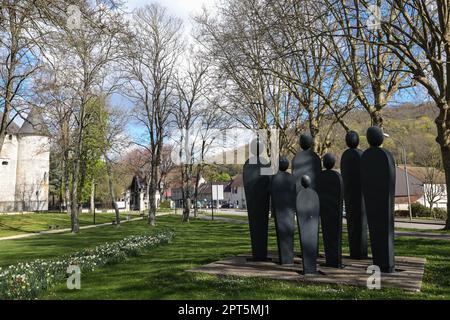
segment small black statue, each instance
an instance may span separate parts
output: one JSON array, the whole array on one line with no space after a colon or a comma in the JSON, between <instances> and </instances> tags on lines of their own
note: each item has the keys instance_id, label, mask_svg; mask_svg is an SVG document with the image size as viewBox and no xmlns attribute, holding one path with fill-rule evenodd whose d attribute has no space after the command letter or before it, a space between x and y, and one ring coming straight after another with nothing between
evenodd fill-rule
<instances>
[{"instance_id":1,"label":"small black statue","mask_svg":"<svg viewBox=\"0 0 450 320\"><path fill-rule=\"evenodd\" d=\"M311 188L316 189L316 179L318 175L322 170L320 157L312 150L313 140L312 136L309 134L302 134L300 137L300 145L303 151L296 152L297 153L292 161L293 176L295 177L296 183L296 189L297 193L303 188L301 184L301 179L303 175L308 175L311 181Z\"/></svg>"},{"instance_id":2,"label":"small black statue","mask_svg":"<svg viewBox=\"0 0 450 320\"><path fill-rule=\"evenodd\" d=\"M311 180L306 174L301 179L302 189L298 194L296 200L298 229L300 234L300 242L302 254L303 270L304 274L313 274L317 273L317 269L316 265L318 252L319 217L320 207L319 198L316 192L310 188Z\"/></svg>"},{"instance_id":3,"label":"small black statue","mask_svg":"<svg viewBox=\"0 0 450 320\"><path fill-rule=\"evenodd\" d=\"M377 126L372 126L367 131L367 139L370 146L363 154L361 160L361 169L362 187L365 203L367 215L373 260L374 265L378 266L382 272L391 273L395 271L394 238L394 210L395 188L395 162L391 153L385 149L380 147L384 139L383 133L381 128Z\"/></svg>"},{"instance_id":4,"label":"small black statue","mask_svg":"<svg viewBox=\"0 0 450 320\"><path fill-rule=\"evenodd\" d=\"M295 180L291 174L285 171L289 168L289 160L285 157L281 157L279 161L279 172L272 177L271 188L271 198L273 211L275 219L279 259L280 264L294 264L294 240L296 201L296 191Z\"/></svg>"},{"instance_id":5,"label":"small black statue","mask_svg":"<svg viewBox=\"0 0 450 320\"><path fill-rule=\"evenodd\" d=\"M317 179L317 190L320 202L320 214L323 237L326 265L330 267L338 268L342 267L342 250L341 246L342 238L343 199L343 185L341 176L337 171L332 170L335 164L335 159L334 155L327 153L324 157L323 164L326 169L320 173Z\"/></svg>"},{"instance_id":6,"label":"small black statue","mask_svg":"<svg viewBox=\"0 0 450 320\"><path fill-rule=\"evenodd\" d=\"M349 131L346 136L346 141L348 148L343 154L341 160L341 171L344 187L344 192L345 208L347 223L350 254L350 258L355 259L367 259L367 251L368 245L367 232L367 222L366 211L362 192L361 181L361 159L363 151L358 149L359 141L359 135L354 131Z\"/></svg>"},{"instance_id":7,"label":"small black statue","mask_svg":"<svg viewBox=\"0 0 450 320\"><path fill-rule=\"evenodd\" d=\"M267 260L268 228L270 197L270 176L261 174L261 167L269 167L264 161L261 156L264 146L257 138L251 142L250 148L251 154L256 156L247 160L243 167L243 177L244 187L247 204L248 217L251 240L253 261L263 261Z\"/></svg>"}]
</instances>

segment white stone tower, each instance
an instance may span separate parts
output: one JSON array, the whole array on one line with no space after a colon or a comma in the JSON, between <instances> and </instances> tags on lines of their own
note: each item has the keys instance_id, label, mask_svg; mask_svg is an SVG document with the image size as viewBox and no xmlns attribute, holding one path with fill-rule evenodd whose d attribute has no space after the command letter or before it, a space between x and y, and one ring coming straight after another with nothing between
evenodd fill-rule
<instances>
[{"instance_id":1,"label":"white stone tower","mask_svg":"<svg viewBox=\"0 0 450 320\"><path fill-rule=\"evenodd\" d=\"M17 159L18 145L17 132L21 129L16 123L11 123L7 128L6 132L7 134L5 138L2 150L0 152L0 212L5 212L14 211L16 202L15 200ZM0 111L0 117L3 115Z\"/></svg>"},{"instance_id":2,"label":"white stone tower","mask_svg":"<svg viewBox=\"0 0 450 320\"><path fill-rule=\"evenodd\" d=\"M16 182L15 192L16 208L17 211L43 211L48 210L49 178L50 149L49 140L49 133L41 115L36 109L32 109L18 132L18 146L17 159Z\"/></svg>"}]
</instances>

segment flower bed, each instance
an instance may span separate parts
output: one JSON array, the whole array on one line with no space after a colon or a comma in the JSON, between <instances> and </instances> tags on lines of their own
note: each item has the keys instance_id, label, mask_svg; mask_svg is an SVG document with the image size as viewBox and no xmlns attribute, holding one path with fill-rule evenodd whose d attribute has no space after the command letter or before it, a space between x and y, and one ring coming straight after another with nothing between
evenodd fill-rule
<instances>
[{"instance_id":1,"label":"flower bed","mask_svg":"<svg viewBox=\"0 0 450 320\"><path fill-rule=\"evenodd\" d=\"M67 276L67 268L71 265L76 265L83 271L93 271L96 267L119 262L125 260L127 256L138 256L141 250L151 248L171 241L174 235L173 231L162 231L152 235L148 235L130 236L116 242L103 244L91 249L86 249L67 256L49 260L37 259L30 262L23 262L3 268L0 267L0 300L9 299L32 299L37 297L40 293L56 283L64 280Z\"/></svg>"}]
</instances>

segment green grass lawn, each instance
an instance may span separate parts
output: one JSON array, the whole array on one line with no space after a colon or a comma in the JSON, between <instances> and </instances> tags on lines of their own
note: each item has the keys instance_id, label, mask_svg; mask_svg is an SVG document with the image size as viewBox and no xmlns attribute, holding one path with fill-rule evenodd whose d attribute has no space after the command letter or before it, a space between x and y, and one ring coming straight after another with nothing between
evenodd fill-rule
<instances>
[{"instance_id":1,"label":"green grass lawn","mask_svg":"<svg viewBox=\"0 0 450 320\"><path fill-rule=\"evenodd\" d=\"M193 220L189 223L182 223L179 216L160 216L156 228L151 228L143 221L130 222L119 227L109 226L81 231L78 235L66 234L37 236L25 239L5 241L0 241L0 265L7 265L18 261L30 260L36 258L50 258L106 242L118 240L129 235L148 233L160 228L169 228L175 231L176 235L173 242L144 252L141 256L129 258L126 262L102 267L93 272L82 274L81 290L69 291L63 283L47 292L41 299L281 299L450 299L450 241L401 237L396 239L396 255L427 257L426 269L421 293L411 293L392 289L377 291L341 285L319 285L254 278L219 277L197 273L187 273L185 270L233 255L250 251L248 228L245 224L235 224L218 221ZM273 224L271 224L270 235L270 249L275 251L276 245ZM344 233L344 252L346 252L346 237ZM298 250L298 239L296 239L296 249Z\"/></svg>"},{"instance_id":2,"label":"green grass lawn","mask_svg":"<svg viewBox=\"0 0 450 320\"><path fill-rule=\"evenodd\" d=\"M12 236L20 234L33 233L49 230L52 227L58 226L59 229L70 228L70 217L65 213L24 213L26 214L8 215L0 215L0 237ZM115 219L115 214L111 213L96 213L96 224L111 222ZM79 220L80 226L90 225L93 224L93 214L84 213L79 215ZM126 215L130 215L133 217L137 217L138 213L121 213L121 218L124 219Z\"/></svg>"}]
</instances>

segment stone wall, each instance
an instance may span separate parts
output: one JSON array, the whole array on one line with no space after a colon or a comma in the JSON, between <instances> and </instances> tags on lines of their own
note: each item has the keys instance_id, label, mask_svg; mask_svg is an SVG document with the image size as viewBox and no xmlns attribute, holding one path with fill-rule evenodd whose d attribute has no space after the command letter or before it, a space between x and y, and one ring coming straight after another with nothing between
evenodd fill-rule
<instances>
[{"instance_id":1,"label":"stone wall","mask_svg":"<svg viewBox=\"0 0 450 320\"><path fill-rule=\"evenodd\" d=\"M18 143L17 136L13 135L7 134L4 142L3 147L0 153L0 203L4 203L0 205L0 211L3 211L2 207L5 208L10 208L12 202L13 204L15 200L16 178L17 161Z\"/></svg>"},{"instance_id":2,"label":"stone wall","mask_svg":"<svg viewBox=\"0 0 450 320\"><path fill-rule=\"evenodd\" d=\"M49 176L49 159L50 155L49 148L49 140L47 137L31 135L24 135L19 137L19 144L17 165L16 184L15 193L16 197L16 210L20 211L24 210L29 211L43 211L48 210Z\"/></svg>"}]
</instances>

